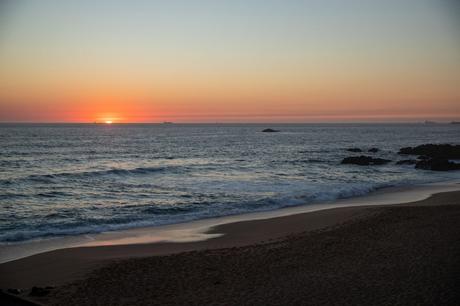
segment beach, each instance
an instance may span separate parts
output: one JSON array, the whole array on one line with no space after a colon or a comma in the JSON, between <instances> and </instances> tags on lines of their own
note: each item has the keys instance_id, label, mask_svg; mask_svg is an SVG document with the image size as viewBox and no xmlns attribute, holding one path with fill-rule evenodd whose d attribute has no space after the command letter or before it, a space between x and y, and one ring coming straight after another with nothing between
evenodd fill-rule
<instances>
[{"instance_id":1,"label":"beach","mask_svg":"<svg viewBox=\"0 0 460 306\"><path fill-rule=\"evenodd\" d=\"M460 305L460 77L459 1L294 1L65 1L0 1L0 129L0 306L147 305L367 305Z\"/></svg>"},{"instance_id":2,"label":"beach","mask_svg":"<svg viewBox=\"0 0 460 306\"><path fill-rule=\"evenodd\" d=\"M25 291L20 295L48 305L198 305L202 304L223 305L274 305L287 304L320 305L343 304L354 305L455 305L459 297L455 289L459 286L460 230L460 191L435 194L425 200L405 204L350 207L337 208L260 220L244 221L212 227L211 232L225 234L215 238L197 242L140 244L70 248L52 251L5 263L0 265L0 287L4 290L8 288L20 288ZM31 297L27 295L32 286L53 286L48 294L42 297Z\"/></svg>"}]
</instances>

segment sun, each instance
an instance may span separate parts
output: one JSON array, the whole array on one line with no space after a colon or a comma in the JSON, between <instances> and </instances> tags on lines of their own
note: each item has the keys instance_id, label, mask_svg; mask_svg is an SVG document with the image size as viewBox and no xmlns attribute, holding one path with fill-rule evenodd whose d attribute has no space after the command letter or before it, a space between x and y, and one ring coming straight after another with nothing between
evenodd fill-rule
<instances>
[{"instance_id":1,"label":"sun","mask_svg":"<svg viewBox=\"0 0 460 306\"><path fill-rule=\"evenodd\" d=\"M114 122L111 120L106 120L105 123L107 124L111 124Z\"/></svg>"}]
</instances>

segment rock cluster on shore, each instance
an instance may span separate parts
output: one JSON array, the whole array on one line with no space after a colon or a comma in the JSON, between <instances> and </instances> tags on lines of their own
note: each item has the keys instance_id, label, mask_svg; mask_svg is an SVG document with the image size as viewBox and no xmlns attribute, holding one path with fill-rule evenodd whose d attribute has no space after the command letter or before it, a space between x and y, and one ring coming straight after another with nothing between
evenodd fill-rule
<instances>
[{"instance_id":1,"label":"rock cluster on shore","mask_svg":"<svg viewBox=\"0 0 460 306\"><path fill-rule=\"evenodd\" d=\"M420 169L438 171L460 170L460 164L448 160L451 159L460 159L460 145L440 144L425 144L414 147L404 147L399 150L398 154L403 155L419 155L418 159L415 164L415 168Z\"/></svg>"},{"instance_id":2,"label":"rock cluster on shore","mask_svg":"<svg viewBox=\"0 0 460 306\"><path fill-rule=\"evenodd\" d=\"M460 159L460 145L442 144L426 144L413 147L404 147L399 150L398 154L405 155L413 155L426 156L432 158L456 159Z\"/></svg>"},{"instance_id":3,"label":"rock cluster on shore","mask_svg":"<svg viewBox=\"0 0 460 306\"><path fill-rule=\"evenodd\" d=\"M395 163L398 165L415 165L416 169L439 171L460 170L460 163L451 162L450 159L460 159L460 145L442 144L425 144L414 147L405 147L400 149L398 153L400 155L418 155L417 159L410 159L400 160ZM391 160L362 155L360 156L355 156L345 157L341 162L341 164L351 164L364 166L371 165L383 165L391 162ZM359 148L348 148L347 151L356 153L363 152L363 150ZM379 152L379 148L371 148L367 152L375 153Z\"/></svg>"},{"instance_id":4,"label":"rock cluster on shore","mask_svg":"<svg viewBox=\"0 0 460 306\"><path fill-rule=\"evenodd\" d=\"M423 159L419 161L415 164L415 168L420 169L438 171L460 170L460 163L456 163L448 161L447 159L439 158L432 158L430 159Z\"/></svg>"}]
</instances>

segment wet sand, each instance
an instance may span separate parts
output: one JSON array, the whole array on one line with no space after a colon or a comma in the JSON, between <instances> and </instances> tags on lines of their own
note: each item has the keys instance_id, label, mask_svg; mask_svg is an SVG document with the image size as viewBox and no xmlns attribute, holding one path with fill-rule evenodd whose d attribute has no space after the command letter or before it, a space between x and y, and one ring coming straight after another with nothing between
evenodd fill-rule
<instances>
[{"instance_id":1,"label":"wet sand","mask_svg":"<svg viewBox=\"0 0 460 306\"><path fill-rule=\"evenodd\" d=\"M245 221L213 227L212 232L226 234L220 237L205 241L185 243L163 243L70 248L39 254L0 265L0 288L22 288L26 291L33 286L56 286L47 297L35 299L45 304L90 305L201 305L205 304L220 305L283 305L290 304L313 305L347 304L352 305L416 305L454 305L460 299L456 290L460 284L460 192L439 193L426 200L412 203L388 206L368 206L339 208L262 220Z\"/></svg>"}]
</instances>

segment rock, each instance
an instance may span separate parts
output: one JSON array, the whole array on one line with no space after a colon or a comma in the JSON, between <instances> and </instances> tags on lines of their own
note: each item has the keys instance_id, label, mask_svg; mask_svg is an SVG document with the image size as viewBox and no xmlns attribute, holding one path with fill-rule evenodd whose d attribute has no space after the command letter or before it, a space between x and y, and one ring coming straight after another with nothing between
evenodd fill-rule
<instances>
[{"instance_id":1,"label":"rock","mask_svg":"<svg viewBox=\"0 0 460 306\"><path fill-rule=\"evenodd\" d=\"M342 160L341 164L346 164L365 165L382 165L391 162L390 160L379 158L373 158L369 156L354 156L350 157L347 157Z\"/></svg>"},{"instance_id":2,"label":"rock","mask_svg":"<svg viewBox=\"0 0 460 306\"><path fill-rule=\"evenodd\" d=\"M349 148L345 150L348 150L346 151L353 152L361 152L363 151L359 148Z\"/></svg>"},{"instance_id":3,"label":"rock","mask_svg":"<svg viewBox=\"0 0 460 306\"><path fill-rule=\"evenodd\" d=\"M415 168L420 169L438 171L460 170L460 164L458 163L450 162L449 160L441 158L430 158L432 159L427 159L421 160L416 163Z\"/></svg>"},{"instance_id":4,"label":"rock","mask_svg":"<svg viewBox=\"0 0 460 306\"><path fill-rule=\"evenodd\" d=\"M406 147L399 150L398 154L407 155L423 155L427 156L431 158L456 159L460 159L460 145L442 144L426 144L413 147Z\"/></svg>"},{"instance_id":5,"label":"rock","mask_svg":"<svg viewBox=\"0 0 460 306\"><path fill-rule=\"evenodd\" d=\"M379 149L377 148L370 148L368 151L368 152L375 153L379 152Z\"/></svg>"},{"instance_id":6,"label":"rock","mask_svg":"<svg viewBox=\"0 0 460 306\"><path fill-rule=\"evenodd\" d=\"M35 296L40 297L48 295L50 293L50 289L39 287L33 286L29 294L31 296Z\"/></svg>"},{"instance_id":7,"label":"rock","mask_svg":"<svg viewBox=\"0 0 460 306\"><path fill-rule=\"evenodd\" d=\"M22 290L20 289L14 288L11 288L7 289L7 291L8 293L16 295L21 294Z\"/></svg>"},{"instance_id":8,"label":"rock","mask_svg":"<svg viewBox=\"0 0 460 306\"><path fill-rule=\"evenodd\" d=\"M279 132L279 130L276 130L269 128L262 130L262 132Z\"/></svg>"},{"instance_id":9,"label":"rock","mask_svg":"<svg viewBox=\"0 0 460 306\"><path fill-rule=\"evenodd\" d=\"M409 159L405 159L407 160L400 160L396 162L396 165L413 165L417 163L417 160Z\"/></svg>"}]
</instances>

